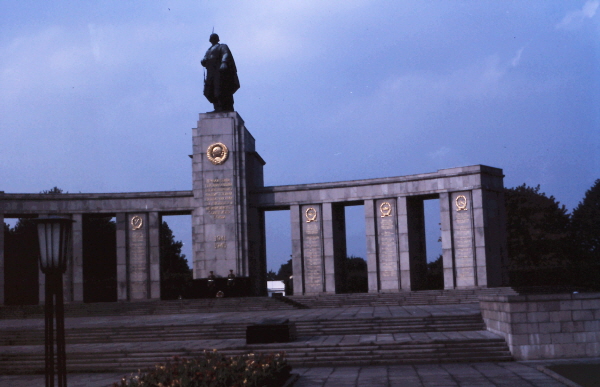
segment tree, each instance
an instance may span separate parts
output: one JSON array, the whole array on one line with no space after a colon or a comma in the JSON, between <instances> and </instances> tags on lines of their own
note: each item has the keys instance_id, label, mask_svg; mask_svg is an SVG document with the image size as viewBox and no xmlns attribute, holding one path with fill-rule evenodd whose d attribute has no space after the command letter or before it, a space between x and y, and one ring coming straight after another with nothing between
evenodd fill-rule
<instances>
[{"instance_id":1,"label":"tree","mask_svg":"<svg viewBox=\"0 0 600 387\"><path fill-rule=\"evenodd\" d=\"M5 302L9 305L31 305L38 304L39 300L39 292L38 288L39 278L38 260L39 252L39 246L37 234L37 227L30 219L24 218L20 218L14 227L10 229L6 223L4 228L5 238L5 244L4 248L5 260Z\"/></svg>"},{"instance_id":2,"label":"tree","mask_svg":"<svg viewBox=\"0 0 600 387\"><path fill-rule=\"evenodd\" d=\"M572 241L569 234L570 218L564 205L560 204L553 196L548 197L545 193L540 193L540 186L530 187L524 184L514 188L505 189L505 200L507 219L507 234L508 252L511 270L534 269L534 268L563 266L569 263L572 249Z\"/></svg>"},{"instance_id":3,"label":"tree","mask_svg":"<svg viewBox=\"0 0 600 387\"><path fill-rule=\"evenodd\" d=\"M427 263L427 268L425 280L425 285L424 289L429 290L442 289L444 288L443 269L443 256L440 254L436 260Z\"/></svg>"},{"instance_id":4,"label":"tree","mask_svg":"<svg viewBox=\"0 0 600 387\"><path fill-rule=\"evenodd\" d=\"M117 260L116 223L112 220L112 216L104 216L84 215L82 218L82 242L83 258L82 262L83 278L83 298L84 302L117 302Z\"/></svg>"},{"instance_id":5,"label":"tree","mask_svg":"<svg viewBox=\"0 0 600 387\"><path fill-rule=\"evenodd\" d=\"M269 281L273 281L278 280L277 275L273 270L269 270L266 275L266 280Z\"/></svg>"},{"instance_id":6,"label":"tree","mask_svg":"<svg viewBox=\"0 0 600 387\"><path fill-rule=\"evenodd\" d=\"M192 271L188 265L185 254L180 253L183 245L182 241L175 241L174 236L166 221L162 221L160 229L160 261L161 283L161 299L176 299L184 296L191 285L192 281Z\"/></svg>"},{"instance_id":7,"label":"tree","mask_svg":"<svg viewBox=\"0 0 600 387\"><path fill-rule=\"evenodd\" d=\"M345 287L344 291L348 293L361 293L368 292L368 287L367 264L363 258L354 256L348 256L343 261L345 277Z\"/></svg>"},{"instance_id":8,"label":"tree","mask_svg":"<svg viewBox=\"0 0 600 387\"><path fill-rule=\"evenodd\" d=\"M49 190L44 190L39 193L46 194L56 194L69 193L67 192L63 192L63 190L55 186Z\"/></svg>"},{"instance_id":9,"label":"tree","mask_svg":"<svg viewBox=\"0 0 600 387\"><path fill-rule=\"evenodd\" d=\"M281 265L276 276L276 280L282 280L284 281L289 280L290 276L292 276L293 272L292 265L292 259L289 259L286 263Z\"/></svg>"},{"instance_id":10,"label":"tree","mask_svg":"<svg viewBox=\"0 0 600 387\"><path fill-rule=\"evenodd\" d=\"M594 184L585 194L584 198L573 211L572 216L572 226L573 238L578 248L577 255L574 259L579 264L587 265L591 264L596 265L600 265L600 179L597 179Z\"/></svg>"}]
</instances>

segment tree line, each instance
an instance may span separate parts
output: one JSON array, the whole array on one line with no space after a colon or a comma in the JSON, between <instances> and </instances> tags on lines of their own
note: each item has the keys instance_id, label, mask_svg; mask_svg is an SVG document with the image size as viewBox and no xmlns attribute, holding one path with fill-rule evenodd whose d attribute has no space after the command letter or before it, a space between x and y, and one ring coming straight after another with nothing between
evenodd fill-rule
<instances>
[{"instance_id":1,"label":"tree line","mask_svg":"<svg viewBox=\"0 0 600 387\"><path fill-rule=\"evenodd\" d=\"M571 213L553 197L540 192L540 186L531 187L524 184L514 188L505 189L505 201L507 220L507 244L511 285L521 286L534 285L571 285L592 288L598 288L600 271L600 179L597 179Z\"/></svg>"}]
</instances>

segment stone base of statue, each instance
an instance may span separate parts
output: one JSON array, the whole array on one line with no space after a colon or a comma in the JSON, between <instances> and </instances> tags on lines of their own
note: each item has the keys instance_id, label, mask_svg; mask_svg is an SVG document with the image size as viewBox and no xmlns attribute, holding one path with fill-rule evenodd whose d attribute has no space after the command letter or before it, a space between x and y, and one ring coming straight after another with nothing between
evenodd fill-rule
<instances>
[{"instance_id":1,"label":"stone base of statue","mask_svg":"<svg viewBox=\"0 0 600 387\"><path fill-rule=\"evenodd\" d=\"M200 114L197 127L193 129L193 190L195 205L192 216L194 256L194 278L207 278L212 270L217 277L226 278L231 269L237 277L250 277L254 295L266 294L265 279L266 268L265 257L261 256L259 242L261 238L261 217L258 211L248 205L249 191L263 186L262 167L265 163L255 150L255 140L245 127L242 119L236 112Z\"/></svg>"}]
</instances>

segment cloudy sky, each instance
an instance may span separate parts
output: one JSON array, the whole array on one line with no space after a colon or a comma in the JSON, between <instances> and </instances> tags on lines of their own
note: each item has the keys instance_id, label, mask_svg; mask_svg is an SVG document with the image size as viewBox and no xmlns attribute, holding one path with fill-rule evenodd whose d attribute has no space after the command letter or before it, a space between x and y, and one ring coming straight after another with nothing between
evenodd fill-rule
<instances>
[{"instance_id":1,"label":"cloudy sky","mask_svg":"<svg viewBox=\"0 0 600 387\"><path fill-rule=\"evenodd\" d=\"M274 185L349 180L424 173L450 167L480 164L503 168L506 186L537 185L572 210L600 173L600 1L371 1L351 0L329 1L295 0L277 1L84 1L2 0L0 11L0 189L8 193L34 193L57 186L69 192L123 192L191 189L191 133L199 114L213 109L202 95L203 72L199 62L209 45L208 37L213 27L233 52L242 88L235 95L235 107L257 141L257 150L265 160L265 184Z\"/></svg>"}]
</instances>

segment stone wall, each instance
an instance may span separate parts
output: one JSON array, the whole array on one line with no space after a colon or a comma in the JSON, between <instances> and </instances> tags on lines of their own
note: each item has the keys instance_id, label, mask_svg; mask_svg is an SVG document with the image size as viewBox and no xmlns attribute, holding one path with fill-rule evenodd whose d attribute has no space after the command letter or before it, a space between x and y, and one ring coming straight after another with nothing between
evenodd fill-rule
<instances>
[{"instance_id":1,"label":"stone wall","mask_svg":"<svg viewBox=\"0 0 600 387\"><path fill-rule=\"evenodd\" d=\"M483 318L489 331L502 335L506 339L512 354L516 360L526 360L583 357L595 357L600 356L600 293L500 296L480 296L480 305Z\"/></svg>"}]
</instances>

